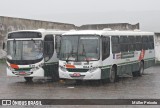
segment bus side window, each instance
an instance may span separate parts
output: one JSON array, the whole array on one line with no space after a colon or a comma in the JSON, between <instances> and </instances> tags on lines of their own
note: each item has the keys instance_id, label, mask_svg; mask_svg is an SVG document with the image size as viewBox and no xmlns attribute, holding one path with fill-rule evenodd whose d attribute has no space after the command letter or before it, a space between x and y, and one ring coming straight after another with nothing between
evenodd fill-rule
<instances>
[{"instance_id":1,"label":"bus side window","mask_svg":"<svg viewBox=\"0 0 160 108\"><path fill-rule=\"evenodd\" d=\"M127 36L120 36L120 46L121 52L128 52L128 40Z\"/></svg>"},{"instance_id":2,"label":"bus side window","mask_svg":"<svg viewBox=\"0 0 160 108\"><path fill-rule=\"evenodd\" d=\"M135 37L133 36L128 36L128 50L131 51L135 51Z\"/></svg>"},{"instance_id":3,"label":"bus side window","mask_svg":"<svg viewBox=\"0 0 160 108\"><path fill-rule=\"evenodd\" d=\"M44 57L45 61L48 61L52 56L54 52L54 39L53 35L46 35L44 39L44 55L45 59Z\"/></svg>"},{"instance_id":4,"label":"bus side window","mask_svg":"<svg viewBox=\"0 0 160 108\"><path fill-rule=\"evenodd\" d=\"M136 51L141 51L142 49L142 37L140 36L136 36Z\"/></svg>"},{"instance_id":5,"label":"bus side window","mask_svg":"<svg viewBox=\"0 0 160 108\"><path fill-rule=\"evenodd\" d=\"M56 35L55 38L55 47L57 54L58 59L59 57L60 46L61 40L61 35Z\"/></svg>"},{"instance_id":6,"label":"bus side window","mask_svg":"<svg viewBox=\"0 0 160 108\"><path fill-rule=\"evenodd\" d=\"M120 49L119 40L119 36L113 36L111 37L112 45L112 53L120 53Z\"/></svg>"},{"instance_id":7,"label":"bus side window","mask_svg":"<svg viewBox=\"0 0 160 108\"><path fill-rule=\"evenodd\" d=\"M154 49L154 41L153 36L149 36L149 49Z\"/></svg>"},{"instance_id":8,"label":"bus side window","mask_svg":"<svg viewBox=\"0 0 160 108\"><path fill-rule=\"evenodd\" d=\"M109 57L110 53L110 38L108 37L104 37L103 35L102 40L102 60L107 59L105 58Z\"/></svg>"},{"instance_id":9,"label":"bus side window","mask_svg":"<svg viewBox=\"0 0 160 108\"><path fill-rule=\"evenodd\" d=\"M142 49L144 50L148 50L149 45L148 42L148 36L143 36L142 39Z\"/></svg>"}]
</instances>

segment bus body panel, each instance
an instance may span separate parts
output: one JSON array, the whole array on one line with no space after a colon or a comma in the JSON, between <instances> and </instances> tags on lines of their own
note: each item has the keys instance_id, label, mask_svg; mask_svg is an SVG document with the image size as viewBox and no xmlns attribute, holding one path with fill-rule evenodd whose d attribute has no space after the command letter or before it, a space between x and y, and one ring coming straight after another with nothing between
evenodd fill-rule
<instances>
[{"instance_id":1,"label":"bus body panel","mask_svg":"<svg viewBox=\"0 0 160 108\"><path fill-rule=\"evenodd\" d=\"M136 51L132 52L129 52L125 53L125 55L132 54L133 57L129 58L125 58L123 59L119 57L123 56L123 53L111 54L110 57L109 57L103 61L103 66L106 67L104 66L108 67L107 70L108 71L109 71L111 67L115 64L117 65L117 75L122 76L128 75L132 75L131 71L132 72L134 72L139 70L140 61L139 58L141 54L142 51ZM145 67L143 68L147 68L154 65L155 64L155 60L154 55L155 54L154 50L146 50L144 56L144 65Z\"/></svg>"}]
</instances>

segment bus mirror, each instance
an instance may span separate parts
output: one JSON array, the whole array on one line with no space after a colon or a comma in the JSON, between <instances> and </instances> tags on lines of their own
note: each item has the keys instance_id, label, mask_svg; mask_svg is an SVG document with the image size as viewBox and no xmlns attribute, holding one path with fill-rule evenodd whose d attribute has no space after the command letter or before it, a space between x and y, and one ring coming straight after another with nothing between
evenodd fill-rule
<instances>
[{"instance_id":1,"label":"bus mirror","mask_svg":"<svg viewBox=\"0 0 160 108\"><path fill-rule=\"evenodd\" d=\"M3 42L3 51L5 48L5 42Z\"/></svg>"}]
</instances>

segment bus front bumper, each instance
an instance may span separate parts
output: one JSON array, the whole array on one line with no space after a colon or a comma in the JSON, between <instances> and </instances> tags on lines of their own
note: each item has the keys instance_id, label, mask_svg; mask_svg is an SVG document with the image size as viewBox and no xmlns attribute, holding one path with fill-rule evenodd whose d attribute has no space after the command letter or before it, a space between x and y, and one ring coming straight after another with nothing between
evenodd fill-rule
<instances>
[{"instance_id":1,"label":"bus front bumper","mask_svg":"<svg viewBox=\"0 0 160 108\"><path fill-rule=\"evenodd\" d=\"M98 68L97 69L93 71L81 72L72 72L64 71L59 68L59 76L60 78L69 79L74 79L89 80L97 80L101 79L101 70L102 69Z\"/></svg>"},{"instance_id":2,"label":"bus front bumper","mask_svg":"<svg viewBox=\"0 0 160 108\"><path fill-rule=\"evenodd\" d=\"M44 72L43 68L39 68L39 69L32 72L24 72L26 71L22 72L12 71L11 70L7 68L6 70L7 72L7 76L11 76L24 77L44 77Z\"/></svg>"}]
</instances>

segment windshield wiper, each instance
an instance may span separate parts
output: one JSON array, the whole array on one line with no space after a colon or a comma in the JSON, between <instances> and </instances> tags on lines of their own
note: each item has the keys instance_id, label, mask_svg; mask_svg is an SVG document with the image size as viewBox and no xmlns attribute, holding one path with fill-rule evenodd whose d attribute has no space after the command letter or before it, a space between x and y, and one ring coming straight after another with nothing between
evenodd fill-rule
<instances>
[{"instance_id":1,"label":"windshield wiper","mask_svg":"<svg viewBox=\"0 0 160 108\"><path fill-rule=\"evenodd\" d=\"M35 40L31 39L33 42L35 45Z\"/></svg>"},{"instance_id":2,"label":"windshield wiper","mask_svg":"<svg viewBox=\"0 0 160 108\"><path fill-rule=\"evenodd\" d=\"M89 59L88 61L87 58L86 52L84 47L84 43L83 45L83 49L82 56L84 53L85 58L87 62L88 63L89 63Z\"/></svg>"},{"instance_id":3,"label":"windshield wiper","mask_svg":"<svg viewBox=\"0 0 160 108\"><path fill-rule=\"evenodd\" d=\"M72 49L70 53L68 53L68 56L66 61L68 64L69 58L70 56L74 54L73 51L73 47L72 45Z\"/></svg>"}]
</instances>

